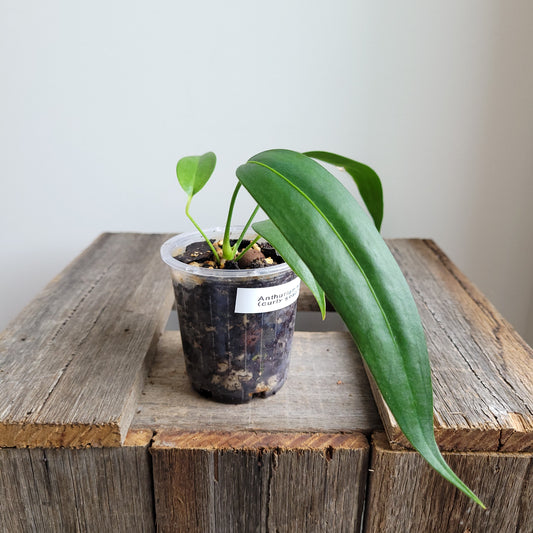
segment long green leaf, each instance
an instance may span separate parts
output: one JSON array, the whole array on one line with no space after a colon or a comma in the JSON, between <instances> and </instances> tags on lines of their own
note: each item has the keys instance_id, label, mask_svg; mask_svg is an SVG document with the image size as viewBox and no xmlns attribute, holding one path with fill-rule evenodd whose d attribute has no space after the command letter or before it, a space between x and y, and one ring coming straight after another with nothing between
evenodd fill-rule
<instances>
[{"instance_id":1,"label":"long green leaf","mask_svg":"<svg viewBox=\"0 0 533 533\"><path fill-rule=\"evenodd\" d=\"M325 318L326 308L326 304L324 292L305 263L301 259L271 220L265 220L253 224L253 229L270 243L279 253L290 267L296 274L308 287L314 296L318 304L322 317Z\"/></svg>"},{"instance_id":2,"label":"long green leaf","mask_svg":"<svg viewBox=\"0 0 533 533\"><path fill-rule=\"evenodd\" d=\"M303 154L309 157L320 160L338 167L342 167L347 173L351 175L359 190L361 197L374 221L376 228L380 230L383 218L383 191L381 181L376 172L371 168L364 164L342 156L333 153L322 151L310 151Z\"/></svg>"},{"instance_id":3,"label":"long green leaf","mask_svg":"<svg viewBox=\"0 0 533 533\"><path fill-rule=\"evenodd\" d=\"M454 474L442 457L434 438L432 390L429 362L425 337L416 306L404 277L392 255L370 219L352 196L333 175L313 160L301 154L285 150L272 150L258 154L237 169L237 176L309 269L347 325L384 398L406 437L432 467L476 502L482 504L469 488Z\"/></svg>"}]
</instances>

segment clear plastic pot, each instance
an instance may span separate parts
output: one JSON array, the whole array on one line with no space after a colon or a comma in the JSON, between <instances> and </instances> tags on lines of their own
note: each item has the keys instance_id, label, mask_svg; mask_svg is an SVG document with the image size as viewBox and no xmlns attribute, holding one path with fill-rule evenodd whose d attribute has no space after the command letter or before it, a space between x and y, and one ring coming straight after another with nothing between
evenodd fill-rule
<instances>
[{"instance_id":1,"label":"clear plastic pot","mask_svg":"<svg viewBox=\"0 0 533 533\"><path fill-rule=\"evenodd\" d=\"M163 244L161 251L162 260L170 267L175 294L187 374L194 389L204 396L224 403L244 403L255 397L266 397L276 393L286 380L293 333L299 280L286 263L263 268L239 270L209 269L188 265L173 258L186 250L187 245L203 240L199 233L186 233L173 237ZM213 228L205 231L208 239L222 239L223 228ZM237 239L242 229L232 228L231 237ZM256 236L252 232L248 238Z\"/></svg>"}]
</instances>

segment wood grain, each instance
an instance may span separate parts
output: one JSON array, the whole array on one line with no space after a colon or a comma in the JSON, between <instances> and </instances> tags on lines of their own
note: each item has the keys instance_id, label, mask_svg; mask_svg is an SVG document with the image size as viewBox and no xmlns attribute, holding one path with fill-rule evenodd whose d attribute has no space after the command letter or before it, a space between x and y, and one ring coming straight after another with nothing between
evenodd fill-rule
<instances>
[{"instance_id":1,"label":"wood grain","mask_svg":"<svg viewBox=\"0 0 533 533\"><path fill-rule=\"evenodd\" d=\"M162 337L131 427L137 429L151 429L158 431L165 429L199 430L215 429L229 431L246 429L272 431L310 431L327 432L356 430L367 434L382 427L359 355L348 333L342 332L317 333L313 332L295 332L288 380L275 396L239 405L220 404L203 398L192 389L187 379L179 333L167 331Z\"/></svg>"},{"instance_id":2,"label":"wood grain","mask_svg":"<svg viewBox=\"0 0 533 533\"><path fill-rule=\"evenodd\" d=\"M443 533L530 533L533 529L533 453L508 453L480 452L444 453L445 459L457 473L478 495L487 507L485 511L448 483L426 464L416 452L392 450L384 433L379 433L374 436L372 447L370 473L365 515L365 533Z\"/></svg>"},{"instance_id":3,"label":"wood grain","mask_svg":"<svg viewBox=\"0 0 533 533\"><path fill-rule=\"evenodd\" d=\"M164 432L155 436L152 452L158 528L165 532L209 533L258 532L351 532L359 530L364 496L368 458L368 442L362 434L318 434L243 432Z\"/></svg>"},{"instance_id":4,"label":"wood grain","mask_svg":"<svg viewBox=\"0 0 533 533\"><path fill-rule=\"evenodd\" d=\"M166 323L172 302L172 289L166 269L159 257L159 249L166 235L120 234L103 234L42 291L8 327L0 337L0 446L42 447L65 446L118 446L125 436L142 388L150 349L155 347L160 332Z\"/></svg>"},{"instance_id":5,"label":"wood grain","mask_svg":"<svg viewBox=\"0 0 533 533\"><path fill-rule=\"evenodd\" d=\"M152 437L152 433L130 433L122 447L74 449L26 449L8 448L0 449L0 532L34 533L97 532L142 533L155 531L151 469L151 464L148 447Z\"/></svg>"},{"instance_id":6,"label":"wood grain","mask_svg":"<svg viewBox=\"0 0 533 533\"><path fill-rule=\"evenodd\" d=\"M452 451L533 451L533 351L489 302L431 240L410 239L388 241L390 248L407 278L419 310L426 334L431 364L434 393L434 422L437 441L442 449ZM409 445L372 381L370 380L378 407L392 447L402 448Z\"/></svg>"},{"instance_id":7,"label":"wood grain","mask_svg":"<svg viewBox=\"0 0 533 533\"><path fill-rule=\"evenodd\" d=\"M289 380L276 396L237 406L217 404L198 396L187 383L178 332L158 333L166 322L173 298L170 280L158 252L165 235L105 234L59 275L0 336L0 446L30 447L32 449L0 448L0 531L152 531L154 527L153 493L148 448L155 431L152 454L158 527L162 531L220 532L229 531L359 531L369 450L365 437L382 427L359 354L347 332L295 332ZM533 351L432 241L414 239L388 241L411 286L428 339L435 396L435 430L440 447L464 453L446 453L446 459L491 508L485 513L428 468L416 452L393 450L406 442L377 390L375 395L391 444L381 432L375 435L365 531L532 532ZM304 286L298 306L307 312L318 308ZM140 395L149 364L149 376Z\"/></svg>"}]
</instances>

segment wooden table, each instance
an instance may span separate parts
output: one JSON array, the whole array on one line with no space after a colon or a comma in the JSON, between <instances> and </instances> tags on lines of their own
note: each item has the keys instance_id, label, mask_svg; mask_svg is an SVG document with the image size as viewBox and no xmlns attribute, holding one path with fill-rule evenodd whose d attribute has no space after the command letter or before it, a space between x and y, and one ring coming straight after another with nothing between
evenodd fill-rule
<instances>
[{"instance_id":1,"label":"wooden table","mask_svg":"<svg viewBox=\"0 0 533 533\"><path fill-rule=\"evenodd\" d=\"M488 506L485 512L434 473L407 444L386 406L365 375L359 354L346 331L296 331L289 379L277 396L237 406L217 404L195 395L186 379L178 331L164 331L174 300L169 276L159 257L159 247L168 235L104 234L52 281L0 336L0 532L62 532L66 531L121 532L170 531L197 532L354 532L363 524L364 532L533 532L533 351L431 240L390 240L389 244L409 282L420 311L428 339L435 396L435 432L446 459ZM317 311L309 292L301 291L299 310Z\"/></svg>"}]
</instances>

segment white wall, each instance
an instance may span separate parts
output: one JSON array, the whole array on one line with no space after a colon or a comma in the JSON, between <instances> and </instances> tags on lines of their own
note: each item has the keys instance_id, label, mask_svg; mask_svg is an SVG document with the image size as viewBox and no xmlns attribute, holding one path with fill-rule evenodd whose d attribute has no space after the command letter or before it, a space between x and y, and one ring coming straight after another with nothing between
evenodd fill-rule
<instances>
[{"instance_id":1,"label":"white wall","mask_svg":"<svg viewBox=\"0 0 533 533\"><path fill-rule=\"evenodd\" d=\"M219 158L218 173L201 198L214 202L203 213L192 207L202 225L220 224L234 180L234 168L255 152L272 147L333 150L371 164L383 178L386 197L384 236L432 236L528 340L533 343L533 212L528 208L533 191L533 72L531 68L533 3L527 0L403 1L308 0L161 2L110 1L77 2L4 0L0 5L0 177L1 181L0 232L0 324L1 328L79 251L102 231L180 232L190 227L183 214L184 199L175 182L174 167L178 157L214 149ZM236 217L245 218L252 204L245 200Z\"/></svg>"}]
</instances>

